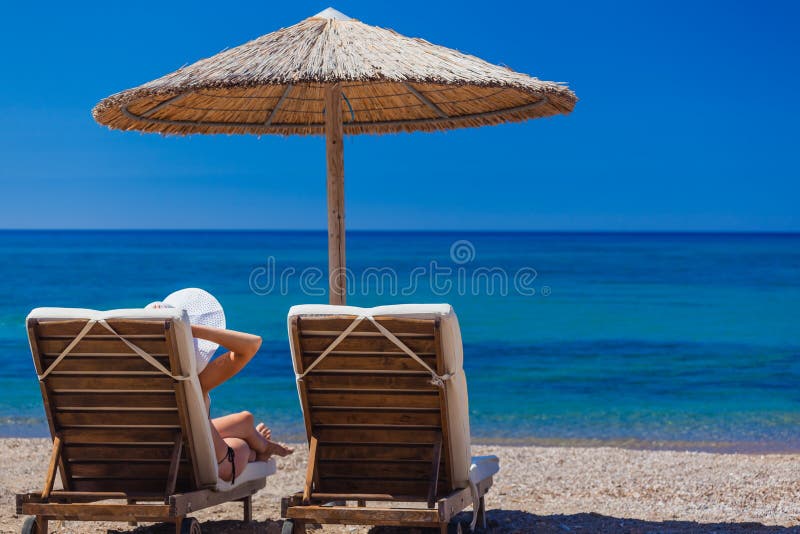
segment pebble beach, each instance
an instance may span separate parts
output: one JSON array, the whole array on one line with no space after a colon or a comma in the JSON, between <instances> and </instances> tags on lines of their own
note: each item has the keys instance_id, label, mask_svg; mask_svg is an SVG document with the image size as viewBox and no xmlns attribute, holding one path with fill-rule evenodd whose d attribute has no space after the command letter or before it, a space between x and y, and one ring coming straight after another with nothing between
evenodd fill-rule
<instances>
[{"instance_id":1,"label":"pebble beach","mask_svg":"<svg viewBox=\"0 0 800 534\"><path fill-rule=\"evenodd\" d=\"M488 496L488 531L492 533L755 533L800 533L800 454L730 454L595 447L473 446L473 454L498 454L502 467ZM241 523L241 504L227 504L196 513L205 533L280 533L280 498L301 488L305 470L306 446L300 443L294 456L278 460L279 471L254 498L254 523ZM0 438L0 532L19 532L24 518L15 514L14 495L18 492L38 490L43 483L50 443L45 439ZM51 533L137 532L173 532L169 525L142 525L134 527L121 523L52 522ZM405 529L327 526L313 531L319 533L395 533ZM469 512L458 517L468 522Z\"/></svg>"}]
</instances>

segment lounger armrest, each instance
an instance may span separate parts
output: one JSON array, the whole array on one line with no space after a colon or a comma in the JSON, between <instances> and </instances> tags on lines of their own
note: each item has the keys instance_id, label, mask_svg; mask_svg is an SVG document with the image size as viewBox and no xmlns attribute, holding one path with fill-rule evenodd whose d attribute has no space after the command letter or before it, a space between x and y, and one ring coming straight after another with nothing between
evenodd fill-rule
<instances>
[{"instance_id":1,"label":"lounger armrest","mask_svg":"<svg viewBox=\"0 0 800 534\"><path fill-rule=\"evenodd\" d=\"M487 480L499 471L499 457L492 455L485 456L472 456L469 472L469 482L472 495L473 507L473 518L470 527L471 532L474 532L479 516L486 511L481 510L481 496L479 487L483 481Z\"/></svg>"},{"instance_id":2,"label":"lounger armrest","mask_svg":"<svg viewBox=\"0 0 800 534\"><path fill-rule=\"evenodd\" d=\"M484 456L472 456L469 472L470 481L476 484L499 472L500 465L498 457L493 455L488 455Z\"/></svg>"}]
</instances>

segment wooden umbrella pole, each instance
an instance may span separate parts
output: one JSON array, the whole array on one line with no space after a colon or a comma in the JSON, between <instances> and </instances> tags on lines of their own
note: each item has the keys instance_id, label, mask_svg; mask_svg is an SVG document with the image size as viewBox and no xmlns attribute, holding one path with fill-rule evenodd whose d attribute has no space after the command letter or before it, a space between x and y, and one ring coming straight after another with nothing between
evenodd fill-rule
<instances>
[{"instance_id":1,"label":"wooden umbrella pole","mask_svg":"<svg viewBox=\"0 0 800 534\"><path fill-rule=\"evenodd\" d=\"M337 83L325 87L325 125L327 168L328 243L329 261L329 300L331 304L342 305L346 304L345 237L344 185L343 136L343 126L341 100L341 85Z\"/></svg>"}]
</instances>

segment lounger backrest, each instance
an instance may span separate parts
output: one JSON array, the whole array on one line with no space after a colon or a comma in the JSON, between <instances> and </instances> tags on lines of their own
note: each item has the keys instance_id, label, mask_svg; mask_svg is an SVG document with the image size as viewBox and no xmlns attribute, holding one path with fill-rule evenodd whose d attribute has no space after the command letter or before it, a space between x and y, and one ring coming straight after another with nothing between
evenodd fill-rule
<instances>
[{"instance_id":1,"label":"lounger backrest","mask_svg":"<svg viewBox=\"0 0 800 534\"><path fill-rule=\"evenodd\" d=\"M174 312L134 310L130 313L96 312L90 310L36 309L27 320L29 339L51 433L61 439L63 447L59 466L64 488L73 491L100 492L124 492L130 495L164 497L170 476L170 463L177 438L183 441L175 491L188 491L216 484L216 472L211 472L207 460L210 438L207 419L196 405L203 403L194 369L189 326L183 317ZM145 352L164 368L159 370L128 343ZM54 366L55 361L68 349L68 353ZM108 328L97 319L104 319Z\"/></svg>"},{"instance_id":2,"label":"lounger backrest","mask_svg":"<svg viewBox=\"0 0 800 534\"><path fill-rule=\"evenodd\" d=\"M410 500L428 500L436 442L441 442L441 461L436 497L466 485L469 465L469 429L465 380L462 368L461 343L457 319L449 306L420 305L416 306L392 306L370 309L329 306L295 306L289 313L289 328L293 359L308 436L318 439L317 466L313 491L325 494L388 494ZM431 370L440 376L451 374L441 385L433 384ZM429 370L398 346L398 340L426 364ZM381 328L391 332L389 338Z\"/></svg>"}]
</instances>

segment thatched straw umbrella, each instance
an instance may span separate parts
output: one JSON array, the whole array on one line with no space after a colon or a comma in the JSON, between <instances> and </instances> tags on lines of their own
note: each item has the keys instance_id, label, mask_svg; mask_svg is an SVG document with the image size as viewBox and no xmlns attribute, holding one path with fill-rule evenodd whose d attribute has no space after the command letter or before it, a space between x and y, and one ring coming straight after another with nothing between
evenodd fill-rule
<instances>
[{"instance_id":1,"label":"thatched straw umbrella","mask_svg":"<svg viewBox=\"0 0 800 534\"><path fill-rule=\"evenodd\" d=\"M315 16L200 61L138 87L112 95L99 103L92 112L96 121L111 128L178 135L197 134L293 134L326 136L327 166L330 303L345 303L345 266L343 134L383 133L442 130L513 122L571 112L577 100L575 94L562 84L544 81L417 38L404 37L391 30L367 25L330 8Z\"/></svg>"}]
</instances>

